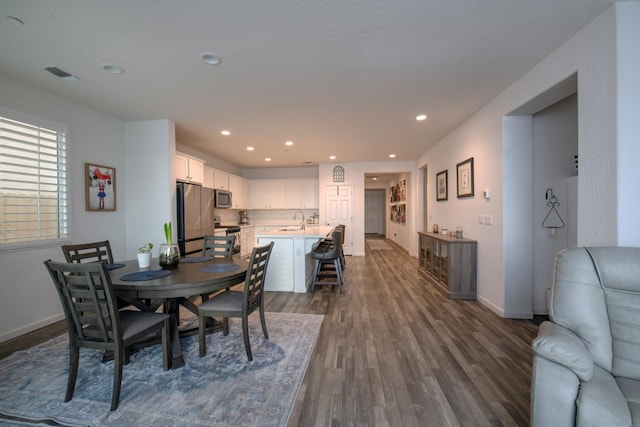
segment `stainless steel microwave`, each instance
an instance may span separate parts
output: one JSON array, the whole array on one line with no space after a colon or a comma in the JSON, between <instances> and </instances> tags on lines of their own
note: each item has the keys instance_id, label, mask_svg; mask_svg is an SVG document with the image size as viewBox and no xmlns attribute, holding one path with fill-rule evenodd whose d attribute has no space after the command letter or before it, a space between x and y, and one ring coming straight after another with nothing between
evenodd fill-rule
<instances>
[{"instance_id":1,"label":"stainless steel microwave","mask_svg":"<svg viewBox=\"0 0 640 427\"><path fill-rule=\"evenodd\" d=\"M214 189L214 199L215 203L214 208L232 208L232 194L230 191L218 189Z\"/></svg>"}]
</instances>

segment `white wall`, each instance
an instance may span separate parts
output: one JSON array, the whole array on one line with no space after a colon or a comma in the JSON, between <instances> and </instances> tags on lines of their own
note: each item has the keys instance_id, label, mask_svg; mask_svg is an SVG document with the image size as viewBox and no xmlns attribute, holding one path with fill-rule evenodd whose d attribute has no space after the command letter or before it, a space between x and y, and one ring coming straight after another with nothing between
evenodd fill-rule
<instances>
[{"instance_id":1,"label":"white wall","mask_svg":"<svg viewBox=\"0 0 640 427\"><path fill-rule=\"evenodd\" d=\"M160 244L165 243L164 223L171 221L173 225L173 240L177 243L177 231L175 195L176 191L175 164L175 124L167 120L151 120L125 123L127 187L126 224L126 259L136 258L137 248L148 242L154 243L153 257L157 257Z\"/></svg>"},{"instance_id":2,"label":"white wall","mask_svg":"<svg viewBox=\"0 0 640 427\"><path fill-rule=\"evenodd\" d=\"M578 151L577 118L577 96L575 94L533 115L533 189L532 193L533 219L532 227L533 231L533 314L548 314L546 292L552 281L553 267L556 254L569 246L569 224L574 225L577 219L569 217L568 177L577 175L573 157ZM550 201L545 198L548 187L552 190L557 199L558 204L555 208L557 215L551 211L551 207L547 205ZM549 225L561 225L564 221L565 227L552 229L544 228L542 224L546 217Z\"/></svg>"},{"instance_id":3,"label":"white wall","mask_svg":"<svg viewBox=\"0 0 640 427\"><path fill-rule=\"evenodd\" d=\"M70 191L70 241L85 242L109 239L115 254L125 254L125 242L126 177L124 165L124 127L122 122L70 102L56 96L25 85L0 73L0 105L43 119L67 125L69 130L68 141ZM51 246L0 253L0 269L2 276L0 283L0 342L63 318L61 306L53 284L42 263L48 259L65 260L59 243ZM117 212L85 212L84 188L85 178L84 165L85 161L114 167L116 171Z\"/></svg>"},{"instance_id":4,"label":"white wall","mask_svg":"<svg viewBox=\"0 0 640 427\"><path fill-rule=\"evenodd\" d=\"M499 314L508 317L530 317L532 313L531 285L526 278L531 276L531 257L526 254L531 241L529 232L524 229L523 222L530 229L532 219L523 207L531 205L530 197L519 181L531 182L531 153L526 144L517 144L518 140L527 138L519 125L514 132L511 124L531 119L505 116L576 72L578 73L578 87L579 157L580 161L578 221L578 245L607 245L617 243L618 219L637 208L637 202L618 204L617 181L634 178L630 170L615 170L618 144L617 133L616 98L626 89L616 84L616 12L626 18L620 22L619 33L638 35L631 27L640 17L637 3L618 3L597 18L418 159L417 167L428 165L430 182L434 182L435 173L446 168L454 171L455 163L473 156L476 163L476 187L479 192L488 187L492 192L491 201L487 202L476 193L476 198L460 200L451 197L451 187L449 202L437 204L434 196L428 198L429 210L434 222L443 221L454 222L465 227L465 236L479 241L478 289L479 299ZM478 214L491 214L494 218L494 226L481 226L476 223ZM633 89L639 85L636 72L635 77L627 76ZM634 48L628 44L622 53L626 58ZM626 105L637 116L637 96L633 105ZM629 141L625 149L636 150ZM639 238L629 244L640 244ZM636 130L629 121L626 126ZM625 213L619 212L622 205Z\"/></svg>"},{"instance_id":5,"label":"white wall","mask_svg":"<svg viewBox=\"0 0 640 427\"><path fill-rule=\"evenodd\" d=\"M640 189L637 178L638 160L640 156L640 144L638 140L640 133L640 66L640 25L640 2L635 1L619 5L616 17L619 23L617 30L617 73L616 77L617 85L617 172L616 182L618 191L618 209L619 215L617 227L618 245L623 246L638 246L640 242L640 228L637 223L640 216Z\"/></svg>"}]
</instances>

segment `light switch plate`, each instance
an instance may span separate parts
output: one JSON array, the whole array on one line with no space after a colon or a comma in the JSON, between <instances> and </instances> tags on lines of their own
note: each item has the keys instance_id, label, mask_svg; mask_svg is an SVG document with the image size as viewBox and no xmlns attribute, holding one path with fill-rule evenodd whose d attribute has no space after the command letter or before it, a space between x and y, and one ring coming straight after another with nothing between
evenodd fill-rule
<instances>
[{"instance_id":1,"label":"light switch plate","mask_svg":"<svg viewBox=\"0 0 640 427\"><path fill-rule=\"evenodd\" d=\"M480 223L481 225L484 224L484 216L480 215L478 218L479 225Z\"/></svg>"},{"instance_id":2,"label":"light switch plate","mask_svg":"<svg viewBox=\"0 0 640 427\"><path fill-rule=\"evenodd\" d=\"M492 216L490 215L485 215L484 218L484 224L487 225L492 225Z\"/></svg>"}]
</instances>

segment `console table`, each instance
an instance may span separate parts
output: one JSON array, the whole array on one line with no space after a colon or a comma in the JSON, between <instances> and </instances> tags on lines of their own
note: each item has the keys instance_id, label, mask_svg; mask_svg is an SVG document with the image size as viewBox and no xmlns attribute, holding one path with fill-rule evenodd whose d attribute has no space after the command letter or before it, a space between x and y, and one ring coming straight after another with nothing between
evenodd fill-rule
<instances>
[{"instance_id":1,"label":"console table","mask_svg":"<svg viewBox=\"0 0 640 427\"><path fill-rule=\"evenodd\" d=\"M419 268L438 284L444 288L450 299L476 299L477 250L477 242L469 239L460 239L446 235L419 232Z\"/></svg>"}]
</instances>

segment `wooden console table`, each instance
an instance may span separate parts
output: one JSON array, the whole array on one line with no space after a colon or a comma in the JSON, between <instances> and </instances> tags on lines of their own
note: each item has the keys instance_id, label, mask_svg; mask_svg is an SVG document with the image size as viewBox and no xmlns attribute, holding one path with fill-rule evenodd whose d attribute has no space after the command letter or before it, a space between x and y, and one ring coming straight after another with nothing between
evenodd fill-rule
<instances>
[{"instance_id":1,"label":"wooden console table","mask_svg":"<svg viewBox=\"0 0 640 427\"><path fill-rule=\"evenodd\" d=\"M423 271L438 284L444 288L450 299L476 299L477 250L477 242L469 239L459 239L440 234L419 232L419 268Z\"/></svg>"}]
</instances>

